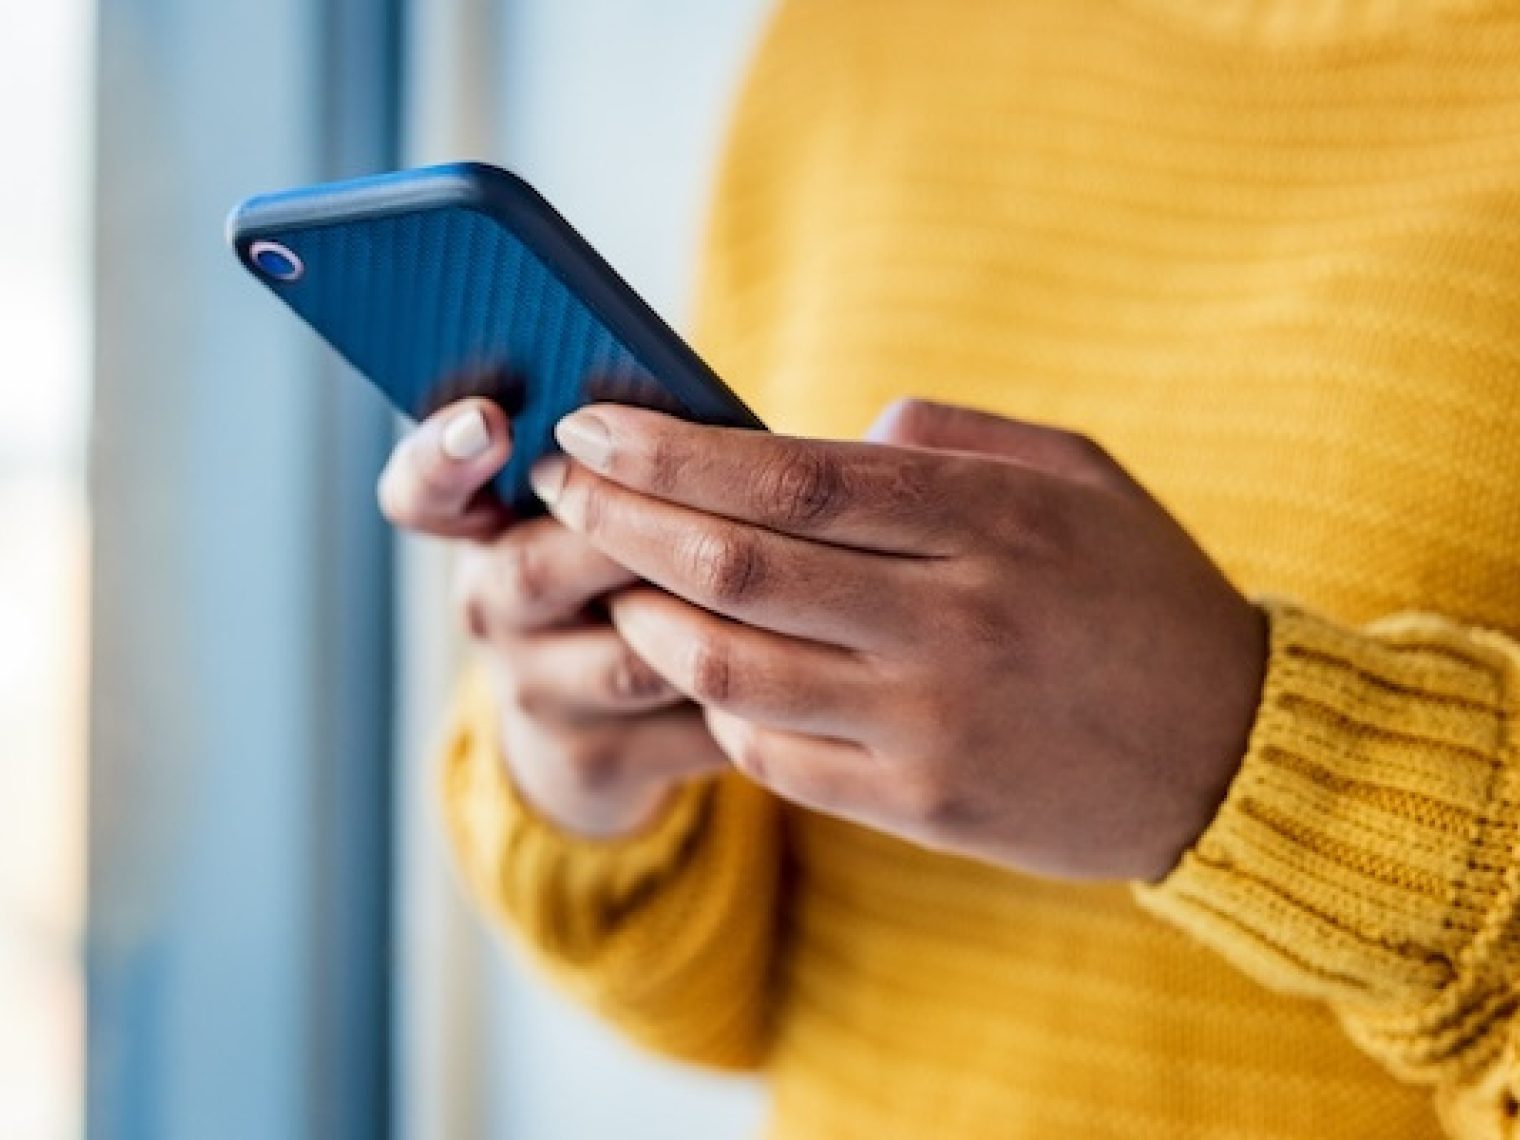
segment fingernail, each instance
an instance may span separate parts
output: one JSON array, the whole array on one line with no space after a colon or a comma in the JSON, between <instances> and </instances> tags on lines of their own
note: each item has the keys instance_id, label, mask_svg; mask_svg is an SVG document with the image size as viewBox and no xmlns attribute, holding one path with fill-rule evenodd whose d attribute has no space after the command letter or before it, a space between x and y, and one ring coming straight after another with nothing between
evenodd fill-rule
<instances>
[{"instance_id":1,"label":"fingernail","mask_svg":"<svg viewBox=\"0 0 1520 1140\"><path fill-rule=\"evenodd\" d=\"M444 425L441 442L444 454L452 460L463 462L477 458L487 450L491 442L490 431L482 411L477 408L472 408L456 415Z\"/></svg>"},{"instance_id":2,"label":"fingernail","mask_svg":"<svg viewBox=\"0 0 1520 1140\"><path fill-rule=\"evenodd\" d=\"M562 491L566 480L568 465L564 458L559 456L550 456L541 460L532 467L529 474L529 482L535 493L546 505L554 505Z\"/></svg>"},{"instance_id":3,"label":"fingernail","mask_svg":"<svg viewBox=\"0 0 1520 1140\"><path fill-rule=\"evenodd\" d=\"M561 447L569 454L587 466L597 470L605 470L611 458L612 444L610 433L605 423L594 414L582 411L574 413L560 420L555 429L555 436Z\"/></svg>"}]
</instances>

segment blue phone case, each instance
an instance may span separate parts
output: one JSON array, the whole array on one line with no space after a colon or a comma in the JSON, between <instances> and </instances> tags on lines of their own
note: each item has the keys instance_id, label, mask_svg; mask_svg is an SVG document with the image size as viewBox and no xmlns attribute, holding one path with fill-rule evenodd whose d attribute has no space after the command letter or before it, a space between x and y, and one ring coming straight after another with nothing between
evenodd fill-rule
<instances>
[{"instance_id":1,"label":"blue phone case","mask_svg":"<svg viewBox=\"0 0 1520 1140\"><path fill-rule=\"evenodd\" d=\"M243 264L405 413L417 419L464 395L484 395L500 403L514 420L514 452L495 486L519 515L542 512L525 478L533 462L555 448L551 429L560 417L589 402L612 401L644 406L717 425L763 429L761 422L545 200L517 176L483 164L465 162L292 190L250 199L233 210L227 235Z\"/></svg>"}]
</instances>

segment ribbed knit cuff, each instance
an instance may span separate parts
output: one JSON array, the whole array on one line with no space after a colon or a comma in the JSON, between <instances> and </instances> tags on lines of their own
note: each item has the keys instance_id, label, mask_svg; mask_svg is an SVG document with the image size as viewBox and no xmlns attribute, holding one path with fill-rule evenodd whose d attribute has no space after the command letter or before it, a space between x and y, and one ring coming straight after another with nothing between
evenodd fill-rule
<instances>
[{"instance_id":1,"label":"ribbed knit cuff","mask_svg":"<svg viewBox=\"0 0 1520 1140\"><path fill-rule=\"evenodd\" d=\"M678 863L707 818L709 784L701 781L678 788L652 825L628 837L600 839L574 835L547 820L522 798L512 781L499 745L498 709L478 675L470 675L462 688L442 764L441 786L445 818L458 864L482 905L520 927L538 946L569 963L593 953L622 916Z\"/></svg>"},{"instance_id":2,"label":"ribbed knit cuff","mask_svg":"<svg viewBox=\"0 0 1520 1140\"><path fill-rule=\"evenodd\" d=\"M1514 984L1517 810L1514 701L1520 669L1514 643L1430 617L1401 617L1356 633L1284 604L1267 603L1273 636L1263 698L1245 759L1215 820L1175 870L1157 886L1136 888L1141 903L1212 946L1257 980L1284 991L1330 999L1355 1017L1354 1030L1394 1065L1415 1073L1468 1046L1498 1020Z\"/></svg>"}]
</instances>

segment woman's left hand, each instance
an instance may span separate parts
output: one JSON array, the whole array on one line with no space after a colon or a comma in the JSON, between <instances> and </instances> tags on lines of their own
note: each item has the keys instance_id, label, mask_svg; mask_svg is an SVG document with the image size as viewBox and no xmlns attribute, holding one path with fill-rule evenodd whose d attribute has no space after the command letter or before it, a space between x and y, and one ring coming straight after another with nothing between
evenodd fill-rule
<instances>
[{"instance_id":1,"label":"woman's left hand","mask_svg":"<svg viewBox=\"0 0 1520 1140\"><path fill-rule=\"evenodd\" d=\"M694 425L638 409L600 404L561 421L558 439L575 460L546 459L535 472L535 485L557 518L650 584L614 597L611 618L632 648L673 686L704 706L714 736L737 768L788 800L930 846L1049 876L1157 879L1165 874L1210 821L1242 757L1263 681L1266 622L1176 522L1102 450L1081 436L962 409L911 401L890 407L865 443L822 442Z\"/></svg>"}]
</instances>

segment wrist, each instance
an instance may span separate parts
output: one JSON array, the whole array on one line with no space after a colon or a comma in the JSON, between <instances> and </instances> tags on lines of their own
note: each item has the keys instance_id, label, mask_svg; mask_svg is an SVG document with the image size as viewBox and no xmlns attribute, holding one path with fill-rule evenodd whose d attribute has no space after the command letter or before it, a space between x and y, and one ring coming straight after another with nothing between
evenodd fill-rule
<instances>
[{"instance_id":1,"label":"wrist","mask_svg":"<svg viewBox=\"0 0 1520 1140\"><path fill-rule=\"evenodd\" d=\"M1270 621L1265 611L1242 598L1235 629L1231 632L1233 668L1221 672L1197 715L1195 746L1188 754L1192 759L1179 770L1170 828L1166 828L1155 853L1134 877L1145 882L1158 882L1174 869L1212 824L1241 768L1260 708L1269 655Z\"/></svg>"}]
</instances>

